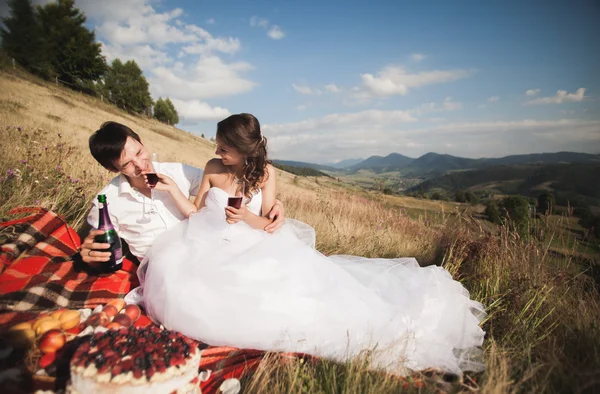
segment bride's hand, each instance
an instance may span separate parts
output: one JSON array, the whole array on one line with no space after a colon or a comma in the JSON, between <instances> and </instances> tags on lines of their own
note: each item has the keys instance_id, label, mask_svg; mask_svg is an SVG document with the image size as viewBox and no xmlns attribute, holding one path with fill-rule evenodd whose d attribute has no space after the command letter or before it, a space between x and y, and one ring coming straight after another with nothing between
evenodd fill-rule
<instances>
[{"instance_id":1,"label":"bride's hand","mask_svg":"<svg viewBox=\"0 0 600 394\"><path fill-rule=\"evenodd\" d=\"M157 173L158 178L158 182L154 188L154 190L162 191L166 191L170 192L174 190L178 187L174 180L168 176L163 174ZM144 178L146 185L146 186L150 188L146 174L143 174Z\"/></svg>"},{"instance_id":2,"label":"bride's hand","mask_svg":"<svg viewBox=\"0 0 600 394\"><path fill-rule=\"evenodd\" d=\"M227 206L225 210L227 223L232 224L238 223L240 221L244 221L246 216L248 212L246 205L242 204L242 206L238 209L235 208L230 206Z\"/></svg>"}]
</instances>

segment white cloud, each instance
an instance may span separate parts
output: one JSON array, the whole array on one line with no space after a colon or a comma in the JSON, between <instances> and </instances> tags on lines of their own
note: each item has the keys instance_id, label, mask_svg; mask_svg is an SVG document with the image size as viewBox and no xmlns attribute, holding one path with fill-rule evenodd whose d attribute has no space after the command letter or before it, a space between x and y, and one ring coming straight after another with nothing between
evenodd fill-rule
<instances>
[{"instance_id":1,"label":"white cloud","mask_svg":"<svg viewBox=\"0 0 600 394\"><path fill-rule=\"evenodd\" d=\"M337 85L332 83L325 86L325 90L328 92L332 93L336 93L340 92L340 89L336 86Z\"/></svg>"},{"instance_id":2,"label":"white cloud","mask_svg":"<svg viewBox=\"0 0 600 394\"><path fill-rule=\"evenodd\" d=\"M468 77L473 71L463 69L449 70L435 70L410 73L401 67L389 66L382 70L375 76L369 73L365 73L361 75L362 80L365 88L370 94L381 96L400 95L404 95L408 92L409 88L413 88L428 85L449 82Z\"/></svg>"},{"instance_id":3,"label":"white cloud","mask_svg":"<svg viewBox=\"0 0 600 394\"><path fill-rule=\"evenodd\" d=\"M275 25L269 29L268 33L267 33L270 38L277 40L281 39L285 37L285 33L283 31L279 26Z\"/></svg>"},{"instance_id":4,"label":"white cloud","mask_svg":"<svg viewBox=\"0 0 600 394\"><path fill-rule=\"evenodd\" d=\"M266 28L269 26L269 22L268 20L264 18L260 18L257 16L252 16L250 19L250 26L253 27L259 27Z\"/></svg>"},{"instance_id":5,"label":"white cloud","mask_svg":"<svg viewBox=\"0 0 600 394\"><path fill-rule=\"evenodd\" d=\"M526 95L531 97L532 96L536 96L540 91L540 89L528 89L525 93Z\"/></svg>"},{"instance_id":6,"label":"white cloud","mask_svg":"<svg viewBox=\"0 0 600 394\"><path fill-rule=\"evenodd\" d=\"M213 25L217 22L216 21L214 18L210 18L206 20L206 23L210 25Z\"/></svg>"},{"instance_id":7,"label":"white cloud","mask_svg":"<svg viewBox=\"0 0 600 394\"><path fill-rule=\"evenodd\" d=\"M457 110L462 108L462 103L460 102L453 101L452 97L446 97L441 105L434 102L424 103L413 111L417 114L422 114L430 112L451 111Z\"/></svg>"},{"instance_id":8,"label":"white cloud","mask_svg":"<svg viewBox=\"0 0 600 394\"><path fill-rule=\"evenodd\" d=\"M308 86L304 86L293 84L292 85L293 89L297 92L304 95L309 95L318 94L313 89Z\"/></svg>"},{"instance_id":9,"label":"white cloud","mask_svg":"<svg viewBox=\"0 0 600 394\"><path fill-rule=\"evenodd\" d=\"M574 93L569 93L565 90L558 90L555 96L537 98L526 102L526 104L561 104L567 102L580 102L584 100L586 88L580 88Z\"/></svg>"},{"instance_id":10,"label":"white cloud","mask_svg":"<svg viewBox=\"0 0 600 394\"><path fill-rule=\"evenodd\" d=\"M151 90L154 95L174 97L184 100L199 99L204 99L229 96L247 92L257 84L249 80L243 78L241 74L254 68L247 62L224 63L218 56L203 56L192 66L185 66L177 63L173 68L159 67L152 70L153 75L149 79Z\"/></svg>"},{"instance_id":11,"label":"white cloud","mask_svg":"<svg viewBox=\"0 0 600 394\"><path fill-rule=\"evenodd\" d=\"M298 111L305 111L308 107L308 105L306 104L300 104L302 105L298 105L297 108Z\"/></svg>"},{"instance_id":12,"label":"white cloud","mask_svg":"<svg viewBox=\"0 0 600 394\"><path fill-rule=\"evenodd\" d=\"M510 121L464 122L449 123L444 119L424 119L430 122L442 122L437 124L418 123L413 111L385 111L371 110L354 113L334 114L298 122L264 125L265 134L269 137L269 148L273 157L284 159L321 162L374 155L386 155L395 151L415 158L429 151L454 154L467 157L493 157L499 154L512 154L562 150L566 149L585 150L592 152L600 150L600 121L582 121L574 119L562 119L555 121L530 119Z\"/></svg>"},{"instance_id":13,"label":"white cloud","mask_svg":"<svg viewBox=\"0 0 600 394\"><path fill-rule=\"evenodd\" d=\"M207 103L196 100L185 101L177 99L171 99L181 118L188 124L200 121L209 120L220 120L232 114L231 112L225 108L217 107L212 107Z\"/></svg>"},{"instance_id":14,"label":"white cloud","mask_svg":"<svg viewBox=\"0 0 600 394\"><path fill-rule=\"evenodd\" d=\"M106 57L109 63L118 58L124 62L128 60L133 60L143 69L150 69L157 66L171 63L172 59L164 52L153 48L148 44L132 45L134 46L123 47L117 44L112 45L101 42L102 46L102 52Z\"/></svg>"},{"instance_id":15,"label":"white cloud","mask_svg":"<svg viewBox=\"0 0 600 394\"><path fill-rule=\"evenodd\" d=\"M256 16L251 16L249 23L251 27L256 27L266 29L268 29L267 34L270 38L277 40L284 38L285 34L281 27L277 25L270 25L268 19L263 18Z\"/></svg>"},{"instance_id":16,"label":"white cloud","mask_svg":"<svg viewBox=\"0 0 600 394\"><path fill-rule=\"evenodd\" d=\"M203 42L199 42L182 48L183 51L189 54L209 54L213 52L219 52L223 53L232 54L238 51L241 46L240 41L236 38L231 37L223 38L217 38L209 37L211 38L206 38Z\"/></svg>"},{"instance_id":17,"label":"white cloud","mask_svg":"<svg viewBox=\"0 0 600 394\"><path fill-rule=\"evenodd\" d=\"M491 103L494 103L499 101L501 99L497 96L491 96L493 97L489 97L487 101Z\"/></svg>"},{"instance_id":18,"label":"white cloud","mask_svg":"<svg viewBox=\"0 0 600 394\"><path fill-rule=\"evenodd\" d=\"M292 134L309 131L313 132L327 130L328 132L345 131L358 128L379 127L385 124L412 122L417 120L410 111L393 111L371 110L367 110L353 113L336 113L317 118L312 118L298 122L282 124L273 124L265 125L264 128L273 134Z\"/></svg>"},{"instance_id":19,"label":"white cloud","mask_svg":"<svg viewBox=\"0 0 600 394\"><path fill-rule=\"evenodd\" d=\"M424 54L418 53L414 53L412 54L411 55L411 59L416 62L419 62L425 59L426 56Z\"/></svg>"}]
</instances>

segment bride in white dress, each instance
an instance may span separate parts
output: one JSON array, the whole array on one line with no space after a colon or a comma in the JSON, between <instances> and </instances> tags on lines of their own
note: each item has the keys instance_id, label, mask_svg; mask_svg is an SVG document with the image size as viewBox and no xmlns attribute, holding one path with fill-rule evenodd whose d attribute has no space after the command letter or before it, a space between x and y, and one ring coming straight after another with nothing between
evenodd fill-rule
<instances>
[{"instance_id":1,"label":"bride in white dress","mask_svg":"<svg viewBox=\"0 0 600 394\"><path fill-rule=\"evenodd\" d=\"M372 259L350 256L325 256L314 249L315 233L309 225L289 219L274 235L261 230L271 221L260 215L270 210L275 201L276 188L274 168L267 162L266 139L262 137L258 120L250 114L239 114L219 122L216 137L218 159L211 160L207 165L195 206L185 201L178 202L182 211L190 215L189 219L161 236L149 250L138 271L142 288L127 297L131 301L137 293L151 318L167 327L208 344L276 351L302 352L343 362L351 358L368 354L373 368L382 368L395 374L404 374L411 370L435 368L454 373L483 370L481 350L484 334L479 324L485 315L483 305L469 298L469 292L443 268L435 266L421 268L414 258ZM228 197L235 195L234 189L245 189L245 200L240 209L228 206ZM170 179L161 175L161 187L168 187Z\"/></svg>"}]
</instances>

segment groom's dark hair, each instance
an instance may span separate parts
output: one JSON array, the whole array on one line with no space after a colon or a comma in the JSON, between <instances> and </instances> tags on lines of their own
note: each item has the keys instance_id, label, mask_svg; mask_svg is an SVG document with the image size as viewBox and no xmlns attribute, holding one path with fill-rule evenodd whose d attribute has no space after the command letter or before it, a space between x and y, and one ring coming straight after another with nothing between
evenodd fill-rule
<instances>
[{"instance_id":1,"label":"groom's dark hair","mask_svg":"<svg viewBox=\"0 0 600 394\"><path fill-rule=\"evenodd\" d=\"M113 121L109 121L102 124L99 129L90 136L89 141L89 148L92 155L103 167L111 171L120 171L114 166L114 162L120 158L125 144L128 137L130 137L141 143L140 137L135 132L125 125Z\"/></svg>"}]
</instances>

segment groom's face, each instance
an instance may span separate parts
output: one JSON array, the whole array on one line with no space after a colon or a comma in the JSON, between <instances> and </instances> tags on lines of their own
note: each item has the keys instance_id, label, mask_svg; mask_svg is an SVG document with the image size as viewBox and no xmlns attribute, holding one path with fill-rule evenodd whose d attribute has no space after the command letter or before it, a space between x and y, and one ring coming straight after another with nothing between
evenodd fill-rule
<instances>
[{"instance_id":1,"label":"groom's face","mask_svg":"<svg viewBox=\"0 0 600 394\"><path fill-rule=\"evenodd\" d=\"M122 150L121 157L113 163L120 173L129 177L138 177L145 172L151 171L150 154L143 144L132 138L128 137Z\"/></svg>"}]
</instances>

